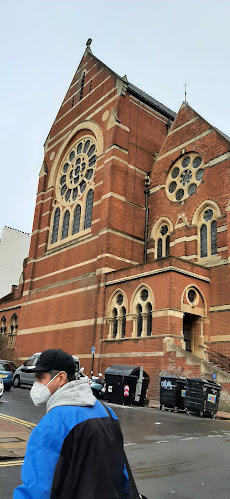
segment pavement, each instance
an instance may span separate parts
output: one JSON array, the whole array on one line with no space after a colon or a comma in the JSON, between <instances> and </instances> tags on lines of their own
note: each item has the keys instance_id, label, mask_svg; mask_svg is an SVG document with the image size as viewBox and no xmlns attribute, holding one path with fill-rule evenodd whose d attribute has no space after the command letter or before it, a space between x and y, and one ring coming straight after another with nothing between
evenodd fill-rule
<instances>
[{"instance_id":1,"label":"pavement","mask_svg":"<svg viewBox=\"0 0 230 499\"><path fill-rule=\"evenodd\" d=\"M37 425L11 416L0 414L0 461L15 460L21 459L25 457L26 446L32 429ZM221 419L230 420L230 413L221 411L217 411L217 419ZM155 400L150 400L149 403L148 408L159 409L159 401Z\"/></svg>"},{"instance_id":2,"label":"pavement","mask_svg":"<svg viewBox=\"0 0 230 499\"><path fill-rule=\"evenodd\" d=\"M24 458L27 444L32 429L37 425L2 414L0 414L0 461L11 459L11 460L15 460L19 459Z\"/></svg>"}]
</instances>

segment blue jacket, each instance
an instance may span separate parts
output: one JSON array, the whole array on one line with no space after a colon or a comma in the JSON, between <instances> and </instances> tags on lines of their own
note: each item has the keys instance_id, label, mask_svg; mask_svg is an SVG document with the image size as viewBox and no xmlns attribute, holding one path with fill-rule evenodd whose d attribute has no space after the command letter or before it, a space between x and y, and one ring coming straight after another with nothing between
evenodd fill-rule
<instances>
[{"instance_id":1,"label":"blue jacket","mask_svg":"<svg viewBox=\"0 0 230 499\"><path fill-rule=\"evenodd\" d=\"M116 499L133 497L130 494L129 483L124 463L123 439L118 420L116 416L109 407L113 420L109 416L102 404L94 398L88 384L79 388L78 381L69 383L56 392L49 400L49 411L42 419L31 435L28 443L24 462L22 468L21 476L23 484L16 488L14 492L14 499L100 499ZM71 390L80 391L80 397L71 397ZM85 405L65 405L76 403L77 398L80 403L85 396ZM62 401L63 405L58 405Z\"/></svg>"}]
</instances>

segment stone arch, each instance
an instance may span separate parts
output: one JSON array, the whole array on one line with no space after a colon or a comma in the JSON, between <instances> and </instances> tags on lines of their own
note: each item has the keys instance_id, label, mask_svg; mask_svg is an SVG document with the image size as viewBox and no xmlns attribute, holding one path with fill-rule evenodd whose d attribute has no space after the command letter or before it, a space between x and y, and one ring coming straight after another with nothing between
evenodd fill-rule
<instances>
[{"instance_id":1,"label":"stone arch","mask_svg":"<svg viewBox=\"0 0 230 499\"><path fill-rule=\"evenodd\" d=\"M70 142L77 133L85 130L87 133L87 130L92 131L96 139L97 144L98 158L103 154L103 134L101 129L97 123L93 121L89 121L85 120L74 127L74 129L69 132L67 136L63 141L55 158L50 172L48 184L48 188L53 187L55 182L55 174L60 161L65 150L67 149Z\"/></svg>"},{"instance_id":2,"label":"stone arch","mask_svg":"<svg viewBox=\"0 0 230 499\"><path fill-rule=\"evenodd\" d=\"M173 230L173 226L172 222L168 217L164 216L162 216L155 224L152 229L150 238L151 237L155 242L154 257L155 259L160 258L165 256L169 256L170 252L170 234L171 234ZM166 225L168 229L168 233L164 236L163 237L160 233L162 225ZM161 243L161 247L160 254L159 256L158 248L158 244ZM167 237L167 243L166 240L166 235Z\"/></svg>"},{"instance_id":3,"label":"stone arch","mask_svg":"<svg viewBox=\"0 0 230 499\"><path fill-rule=\"evenodd\" d=\"M139 294L141 290L142 289L146 288L148 290L149 294L148 300L146 300L146 304L151 301L153 309L155 309L155 301L153 292L150 286L145 283L141 283L135 290L131 298L130 303L130 314L136 313L135 312L135 308L138 303Z\"/></svg>"},{"instance_id":4,"label":"stone arch","mask_svg":"<svg viewBox=\"0 0 230 499\"><path fill-rule=\"evenodd\" d=\"M124 299L123 303L122 304L126 309L128 313L128 301L126 293L121 288L117 288L112 294L108 302L107 309L107 317L111 317L112 310L115 303L115 299L118 294L120 293L123 295Z\"/></svg>"},{"instance_id":5,"label":"stone arch","mask_svg":"<svg viewBox=\"0 0 230 499\"><path fill-rule=\"evenodd\" d=\"M128 301L126 293L122 289L118 288L113 293L110 298L108 302L107 309L107 320L109 323L109 330L108 339L120 340L125 337L126 331L126 320L128 309ZM117 302L117 297L122 294L123 299L121 303Z\"/></svg>"},{"instance_id":6,"label":"stone arch","mask_svg":"<svg viewBox=\"0 0 230 499\"><path fill-rule=\"evenodd\" d=\"M181 295L181 309L183 313L182 347L187 351L193 353L201 358L205 358L204 341L204 321L207 317L207 304L203 293L197 285L193 283L189 283L184 289ZM189 296L190 292L192 294Z\"/></svg>"},{"instance_id":7,"label":"stone arch","mask_svg":"<svg viewBox=\"0 0 230 499\"><path fill-rule=\"evenodd\" d=\"M132 314L133 322L132 338L143 337L147 337L152 335L152 313L155 307L155 303L154 296L152 290L149 285L142 283L136 288L133 294L130 303L130 314ZM145 299L142 295L142 290L143 292L147 291L148 293Z\"/></svg>"},{"instance_id":8,"label":"stone arch","mask_svg":"<svg viewBox=\"0 0 230 499\"><path fill-rule=\"evenodd\" d=\"M192 289L196 290L196 291L200 297L203 303L203 307L197 307L196 308L196 304L193 305L195 306L189 305L189 301L187 306L191 307L191 313L197 315L201 315L202 317L206 317L207 315L207 303L203 293L197 285L193 283L189 283L184 289L181 295L181 310L185 312L187 310L188 312L188 309L185 310L184 301L184 299L190 289ZM201 308L203 308L203 311L201 311ZM198 308L199 308L199 314L198 312Z\"/></svg>"},{"instance_id":9,"label":"stone arch","mask_svg":"<svg viewBox=\"0 0 230 499\"><path fill-rule=\"evenodd\" d=\"M201 214L205 209L206 208L211 207L215 213L217 218L221 216L221 212L219 207L217 203L214 201L208 199L204 201L196 208L192 220L192 225L197 225Z\"/></svg>"}]
</instances>

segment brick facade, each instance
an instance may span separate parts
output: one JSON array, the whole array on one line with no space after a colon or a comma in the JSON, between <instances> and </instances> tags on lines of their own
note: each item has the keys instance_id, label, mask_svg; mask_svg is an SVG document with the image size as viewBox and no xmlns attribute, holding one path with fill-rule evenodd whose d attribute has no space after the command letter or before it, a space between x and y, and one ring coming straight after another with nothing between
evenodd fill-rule
<instances>
[{"instance_id":1,"label":"brick facade","mask_svg":"<svg viewBox=\"0 0 230 499\"><path fill-rule=\"evenodd\" d=\"M13 313L17 313L18 327L15 349L19 359L23 359L35 352L51 347L60 347L78 356L87 373L91 370L91 346L96 346L95 372L115 363L142 365L150 376L150 395L156 395L159 372L166 371L201 375L199 364L187 365L184 358L165 350L165 340L204 359L208 359L205 349L206 345L225 355L230 355L229 306L230 285L229 248L230 139L210 125L185 102L181 107L177 115L116 74L95 57L87 47L45 143L44 160L40 173L29 256L23 270L20 287L0 302L1 315L9 325ZM147 262L144 262L145 234L145 180L149 177ZM93 204L91 225L86 228L87 202L89 191L93 191ZM81 212L78 232L74 233L73 224L77 203ZM57 240L52 241L56 209L60 210ZM94 145L97 159L91 168L92 158L87 151L87 140ZM65 238L63 226L66 211L70 220ZM77 160L85 167L77 173ZM182 199L176 199L179 189L183 190ZM79 153L76 144L82 144L82 149ZM71 154L77 158L76 165L71 158Z\"/></svg>"}]
</instances>

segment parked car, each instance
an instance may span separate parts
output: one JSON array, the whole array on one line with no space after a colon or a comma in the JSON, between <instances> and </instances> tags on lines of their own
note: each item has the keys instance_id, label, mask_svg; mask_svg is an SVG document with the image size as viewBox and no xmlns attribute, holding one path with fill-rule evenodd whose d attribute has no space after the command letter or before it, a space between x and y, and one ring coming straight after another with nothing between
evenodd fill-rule
<instances>
[{"instance_id":1,"label":"parked car","mask_svg":"<svg viewBox=\"0 0 230 499\"><path fill-rule=\"evenodd\" d=\"M28 368L35 368L36 365L41 354L41 352L39 352L34 354L25 361L21 366L16 369L14 375L13 379L13 383L14 387L19 388L21 384L24 384L33 385L33 384L35 380L35 374L30 372L26 372L25 369ZM76 372L79 372L80 368L80 365L79 358L75 356L73 356L75 363L76 368Z\"/></svg>"},{"instance_id":2,"label":"parked car","mask_svg":"<svg viewBox=\"0 0 230 499\"><path fill-rule=\"evenodd\" d=\"M12 366L12 361L4 360L0 360L0 378L2 378L5 390L10 390L11 387L13 383L13 378L14 372Z\"/></svg>"},{"instance_id":3,"label":"parked car","mask_svg":"<svg viewBox=\"0 0 230 499\"><path fill-rule=\"evenodd\" d=\"M2 397L4 390L4 386L2 378L0 378L0 399Z\"/></svg>"}]
</instances>

